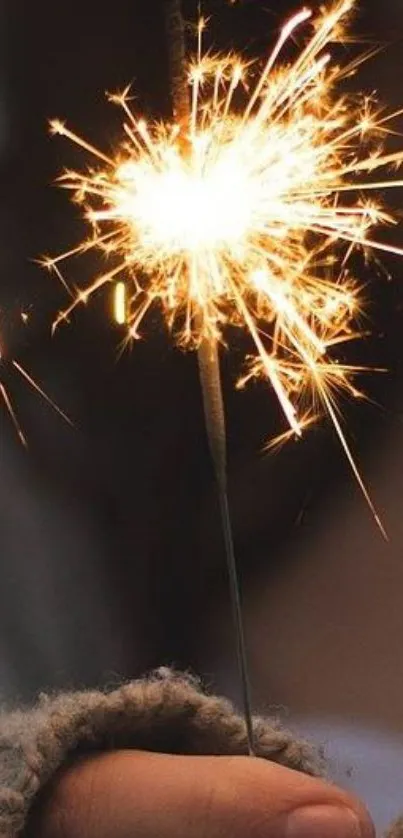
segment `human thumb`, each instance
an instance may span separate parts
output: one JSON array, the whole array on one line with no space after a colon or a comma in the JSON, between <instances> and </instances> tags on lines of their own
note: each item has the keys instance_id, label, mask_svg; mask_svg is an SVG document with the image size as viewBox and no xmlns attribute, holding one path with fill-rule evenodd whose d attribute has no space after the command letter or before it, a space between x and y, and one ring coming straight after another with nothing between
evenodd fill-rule
<instances>
[{"instance_id":1,"label":"human thumb","mask_svg":"<svg viewBox=\"0 0 403 838\"><path fill-rule=\"evenodd\" d=\"M236 756L181 756L130 750L123 750L91 756L63 770L48 790L28 833L36 838L307 838L374 838L372 823L362 803L337 787L260 758Z\"/></svg>"}]
</instances>

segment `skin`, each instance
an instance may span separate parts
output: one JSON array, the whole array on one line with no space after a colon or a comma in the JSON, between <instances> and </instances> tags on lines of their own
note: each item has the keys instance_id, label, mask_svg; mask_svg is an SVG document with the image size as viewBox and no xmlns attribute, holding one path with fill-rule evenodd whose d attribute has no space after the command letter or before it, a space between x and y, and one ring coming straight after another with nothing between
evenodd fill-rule
<instances>
[{"instance_id":1,"label":"skin","mask_svg":"<svg viewBox=\"0 0 403 838\"><path fill-rule=\"evenodd\" d=\"M372 823L362 803L337 787L259 758L247 757L179 756L128 750L100 754L83 759L60 772L32 817L29 833L30 838L181 838L294 838L375 838Z\"/></svg>"}]
</instances>

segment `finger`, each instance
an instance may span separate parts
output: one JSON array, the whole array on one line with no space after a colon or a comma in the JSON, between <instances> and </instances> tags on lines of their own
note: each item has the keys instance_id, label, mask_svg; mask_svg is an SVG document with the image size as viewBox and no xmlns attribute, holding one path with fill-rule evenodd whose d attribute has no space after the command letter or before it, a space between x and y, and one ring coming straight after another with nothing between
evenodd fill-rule
<instances>
[{"instance_id":1,"label":"finger","mask_svg":"<svg viewBox=\"0 0 403 838\"><path fill-rule=\"evenodd\" d=\"M85 759L61 774L43 805L33 833L36 838L300 838L373 838L373 827L364 806L339 788L259 758L243 757L178 756L127 750L106 753Z\"/></svg>"}]
</instances>

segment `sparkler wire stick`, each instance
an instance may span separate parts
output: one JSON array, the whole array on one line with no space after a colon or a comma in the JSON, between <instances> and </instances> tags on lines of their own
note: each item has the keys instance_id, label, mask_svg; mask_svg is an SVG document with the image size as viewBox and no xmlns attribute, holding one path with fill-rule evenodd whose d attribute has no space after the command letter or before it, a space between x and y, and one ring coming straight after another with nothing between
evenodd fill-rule
<instances>
[{"instance_id":1,"label":"sparkler wire stick","mask_svg":"<svg viewBox=\"0 0 403 838\"><path fill-rule=\"evenodd\" d=\"M223 532L230 587L231 600L236 638L237 658L241 684L242 700L247 732L248 747L250 755L254 755L251 694L242 616L239 581L236 563L228 497L225 414L222 391L218 346L216 339L202 336L198 351L198 363L207 436L215 475ZM166 21L170 68L171 93L174 115L179 124L184 127L189 123L190 107L186 66L184 23L181 8L181 0L166 0Z\"/></svg>"}]
</instances>

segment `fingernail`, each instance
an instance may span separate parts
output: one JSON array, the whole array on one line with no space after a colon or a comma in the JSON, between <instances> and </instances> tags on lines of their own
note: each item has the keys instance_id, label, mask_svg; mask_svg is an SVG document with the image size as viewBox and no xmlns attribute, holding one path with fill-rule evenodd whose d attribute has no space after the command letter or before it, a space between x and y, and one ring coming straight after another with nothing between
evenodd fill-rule
<instances>
[{"instance_id":1,"label":"fingernail","mask_svg":"<svg viewBox=\"0 0 403 838\"><path fill-rule=\"evenodd\" d=\"M349 808L340 806L324 805L313 805L296 809L287 817L285 833L285 838L360 838L361 834L360 822L358 816Z\"/></svg>"}]
</instances>

